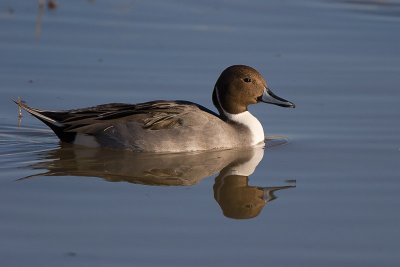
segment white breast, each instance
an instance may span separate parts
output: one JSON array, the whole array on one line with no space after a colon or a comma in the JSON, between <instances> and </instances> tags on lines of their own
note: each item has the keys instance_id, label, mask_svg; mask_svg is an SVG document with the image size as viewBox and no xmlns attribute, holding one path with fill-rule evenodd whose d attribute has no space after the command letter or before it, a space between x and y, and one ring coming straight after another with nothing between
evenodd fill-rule
<instances>
[{"instance_id":1,"label":"white breast","mask_svg":"<svg viewBox=\"0 0 400 267\"><path fill-rule=\"evenodd\" d=\"M247 127L250 131L252 135L252 141L251 145L255 145L264 141L265 138L263 128L261 124L256 117L254 117L251 113L247 111L237 114L231 114L224 111L224 113L228 119L241 124Z\"/></svg>"}]
</instances>

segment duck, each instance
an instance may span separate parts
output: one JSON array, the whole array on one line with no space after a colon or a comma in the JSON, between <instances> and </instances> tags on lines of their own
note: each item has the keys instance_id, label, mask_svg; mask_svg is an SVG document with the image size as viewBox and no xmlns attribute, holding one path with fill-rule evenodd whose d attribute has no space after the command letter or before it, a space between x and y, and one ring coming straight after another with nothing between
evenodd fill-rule
<instances>
[{"instance_id":1,"label":"duck","mask_svg":"<svg viewBox=\"0 0 400 267\"><path fill-rule=\"evenodd\" d=\"M212 101L218 112L214 112L203 106L189 101L179 100L174 101L160 100L134 104L118 103L103 104L91 107L58 111L52 111L33 108L22 101L14 101L18 106L44 123L53 131L62 142L89 147L100 148L122 149L138 152L145 152L168 153L231 149L263 145L265 141L264 130L259 120L249 112L248 105L260 103L267 103L283 107L294 108L295 104L277 96L271 91L262 75L254 68L244 65L232 65L223 70L216 82L212 94Z\"/></svg>"}]
</instances>

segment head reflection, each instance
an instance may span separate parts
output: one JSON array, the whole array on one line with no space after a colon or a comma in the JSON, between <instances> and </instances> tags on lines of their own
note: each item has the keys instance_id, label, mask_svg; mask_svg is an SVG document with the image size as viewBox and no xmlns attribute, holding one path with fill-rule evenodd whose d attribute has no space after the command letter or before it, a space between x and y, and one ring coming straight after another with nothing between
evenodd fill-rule
<instances>
[{"instance_id":1,"label":"head reflection","mask_svg":"<svg viewBox=\"0 0 400 267\"><path fill-rule=\"evenodd\" d=\"M246 219L253 218L259 215L266 203L263 197L264 193L263 190L253 186L248 186L248 176L231 175L224 177L218 176L213 187L214 191L214 197L220 206L225 216L230 218L239 219Z\"/></svg>"},{"instance_id":2,"label":"head reflection","mask_svg":"<svg viewBox=\"0 0 400 267\"><path fill-rule=\"evenodd\" d=\"M249 219L258 216L267 203L277 198L273 193L278 190L294 187L294 185L290 185L277 187L267 187L249 186L249 176L253 173L263 156L263 150L259 151L255 150L253 154L235 161L224 168L216 178L213 188L215 201L217 201L226 217L234 219Z\"/></svg>"}]
</instances>

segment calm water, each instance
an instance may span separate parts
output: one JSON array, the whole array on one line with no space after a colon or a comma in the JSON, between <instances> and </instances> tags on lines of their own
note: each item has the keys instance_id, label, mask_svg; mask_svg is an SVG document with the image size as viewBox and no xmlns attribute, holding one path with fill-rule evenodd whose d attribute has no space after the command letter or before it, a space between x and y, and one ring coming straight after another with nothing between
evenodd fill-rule
<instances>
[{"instance_id":1,"label":"calm water","mask_svg":"<svg viewBox=\"0 0 400 267\"><path fill-rule=\"evenodd\" d=\"M325 1L321 0L287 1L128 1L58 1L57 9L39 8L37 1L3 1L0 6L0 265L5 266L364 266L400 266L400 195L400 106L400 1ZM60 144L55 136L40 122L25 114L18 128L17 107L10 101L20 96L34 107L49 109L65 109L111 102L139 102L157 99L186 99L211 107L211 92L216 79L224 68L233 64L248 64L263 73L277 94L297 104L294 110L259 104L250 109L260 120L269 136L275 136L265 149L160 156L85 149ZM242 168L248 171L247 175L237 173Z\"/></svg>"}]
</instances>

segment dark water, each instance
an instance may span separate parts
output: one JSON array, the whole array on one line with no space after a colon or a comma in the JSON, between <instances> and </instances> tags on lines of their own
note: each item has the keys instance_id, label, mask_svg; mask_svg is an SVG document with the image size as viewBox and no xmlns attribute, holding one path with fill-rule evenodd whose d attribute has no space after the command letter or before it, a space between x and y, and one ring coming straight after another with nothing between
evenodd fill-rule
<instances>
[{"instance_id":1,"label":"dark water","mask_svg":"<svg viewBox=\"0 0 400 267\"><path fill-rule=\"evenodd\" d=\"M400 182L400 90L400 1L324 1L320 0L290 1L59 1L56 9L38 8L37 1L1 1L0 9L0 261L2 266L315 266L400 266L399 196ZM211 89L223 68L233 64L248 64L263 73L276 93L296 103L297 109L290 110L264 105L251 106L251 111L260 119L268 136L279 135L265 149L158 156L88 150L59 144L55 136L41 123L25 114L19 128L16 106L10 101L20 96L35 108L64 109L110 102L139 102L157 99L186 99L211 107ZM247 169L248 177L236 171Z\"/></svg>"}]
</instances>

